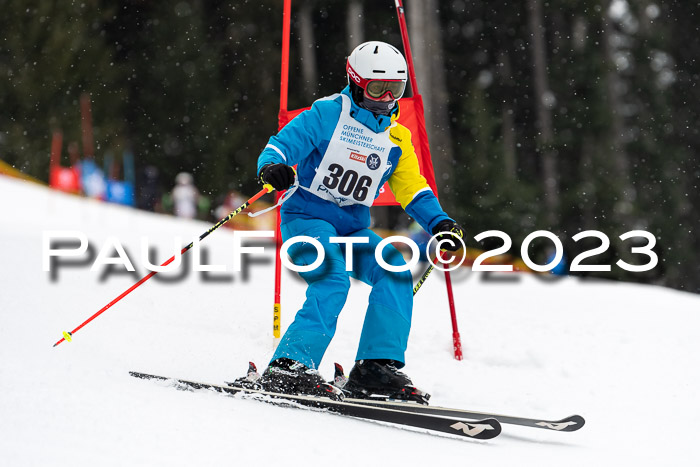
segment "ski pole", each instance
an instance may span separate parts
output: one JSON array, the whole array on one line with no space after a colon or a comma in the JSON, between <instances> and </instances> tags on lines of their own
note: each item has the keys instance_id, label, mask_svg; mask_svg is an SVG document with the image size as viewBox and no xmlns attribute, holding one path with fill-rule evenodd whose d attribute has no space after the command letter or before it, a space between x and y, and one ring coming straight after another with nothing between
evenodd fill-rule
<instances>
[{"instance_id":1,"label":"ski pole","mask_svg":"<svg viewBox=\"0 0 700 467\"><path fill-rule=\"evenodd\" d=\"M431 273L435 269L435 265L431 262L430 266L428 267L414 287L413 290L413 295L415 296L418 291ZM442 258L443 252L444 251L440 251L438 254L438 258Z\"/></svg>"},{"instance_id":2,"label":"ski pole","mask_svg":"<svg viewBox=\"0 0 700 467\"><path fill-rule=\"evenodd\" d=\"M455 359L462 360L463 356L461 346L461 338L458 329L455 309L452 290L451 282L449 279L449 271L445 270L447 288L448 290L448 298L453 331L453 344ZM414 287L413 290L414 297L422 285L435 268L435 264L431 263ZM439 251L437 260L443 257L443 251Z\"/></svg>"},{"instance_id":3,"label":"ski pole","mask_svg":"<svg viewBox=\"0 0 700 467\"><path fill-rule=\"evenodd\" d=\"M435 266L431 263L429 267L428 267L414 287L413 290L413 295L415 296L418 291L427 278L432 272L435 268Z\"/></svg>"},{"instance_id":4,"label":"ski pole","mask_svg":"<svg viewBox=\"0 0 700 467\"><path fill-rule=\"evenodd\" d=\"M428 267L419 280L415 285L413 289L413 295L415 296L418 291L431 273L435 268L435 264L431 262L430 266ZM437 255L436 260L442 259L445 252L446 254L446 250L440 250ZM447 272L449 271L444 271Z\"/></svg>"},{"instance_id":5,"label":"ski pole","mask_svg":"<svg viewBox=\"0 0 700 467\"><path fill-rule=\"evenodd\" d=\"M52 346L55 347L64 341L72 341L72 335L93 320L156 274L158 271L152 271L137 282L82 323L71 331L65 331L62 338ZM275 190L271 185L265 184L262 189L255 195L249 199L242 205L215 224L210 229L199 236L199 241L201 241L214 231L251 205L261 197L267 193ZM180 256L193 247L194 242L192 242L181 250ZM175 255L160 265L161 267L168 266L176 257Z\"/></svg>"}]
</instances>

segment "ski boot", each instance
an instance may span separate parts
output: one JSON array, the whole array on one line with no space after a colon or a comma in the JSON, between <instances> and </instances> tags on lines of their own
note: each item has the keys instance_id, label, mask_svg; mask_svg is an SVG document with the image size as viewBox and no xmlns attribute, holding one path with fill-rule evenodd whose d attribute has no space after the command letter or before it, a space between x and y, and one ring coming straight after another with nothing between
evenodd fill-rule
<instances>
[{"instance_id":1,"label":"ski boot","mask_svg":"<svg viewBox=\"0 0 700 467\"><path fill-rule=\"evenodd\" d=\"M416 388L408 376L397 369L395 360L358 360L343 385L342 390L350 398L410 401L427 405L430 395ZM337 368L336 369L336 379L338 379Z\"/></svg>"},{"instance_id":2,"label":"ski boot","mask_svg":"<svg viewBox=\"0 0 700 467\"><path fill-rule=\"evenodd\" d=\"M307 395L325 397L338 401L343 400L344 394L340 389L324 381L317 370L311 369L300 363L287 358L279 358L272 362L259 378L255 378L254 373L251 378L250 372L246 378L249 382L253 378L253 384L265 391L299 395Z\"/></svg>"}]
</instances>

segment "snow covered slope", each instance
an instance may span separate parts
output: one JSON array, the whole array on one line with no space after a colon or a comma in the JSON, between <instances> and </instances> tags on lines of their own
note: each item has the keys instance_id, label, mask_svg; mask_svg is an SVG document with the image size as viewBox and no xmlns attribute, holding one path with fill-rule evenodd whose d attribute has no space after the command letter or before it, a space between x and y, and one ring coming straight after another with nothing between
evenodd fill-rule
<instances>
[{"instance_id":1,"label":"snow covered slope","mask_svg":"<svg viewBox=\"0 0 700 467\"><path fill-rule=\"evenodd\" d=\"M155 466L308 464L361 465L505 465L700 465L700 455L694 445L699 428L700 297L655 287L566 279L553 282L522 274L486 277L465 271L456 274L455 295L466 360L458 362L451 358L451 331L443 280L435 273L417 295L406 372L433 396L432 403L514 415L557 418L579 412L588 422L579 433L558 433L504 425L504 434L489 443L433 436L340 417L222 397L214 394L181 392L129 377L129 369L215 382L240 376L253 358L262 368L271 354L272 248L250 265L246 275L232 272L232 232L221 228L205 240L210 262L227 265L229 278L213 283L190 271L185 278L168 283L152 279L76 334L73 341L52 349L52 344L145 274L140 257L142 234L157 248L160 262L170 255L175 235L184 244L209 228L208 224L174 219L62 194L21 181L0 177L0 428L0 460L7 466ZM109 274L105 280L88 266L59 268L55 281L42 268L42 235L45 230L83 230L97 253L112 235L124 245L139 274ZM320 371L330 377L334 360L351 368L369 291L365 284L356 283ZM283 276L283 325L287 325L304 298L304 285L288 271Z\"/></svg>"}]
</instances>

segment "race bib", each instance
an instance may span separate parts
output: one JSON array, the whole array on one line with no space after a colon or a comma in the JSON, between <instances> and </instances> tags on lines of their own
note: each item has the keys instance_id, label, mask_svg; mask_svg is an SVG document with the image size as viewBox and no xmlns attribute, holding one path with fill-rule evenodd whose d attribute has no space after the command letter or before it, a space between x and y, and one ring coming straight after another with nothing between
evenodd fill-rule
<instances>
[{"instance_id":1,"label":"race bib","mask_svg":"<svg viewBox=\"0 0 700 467\"><path fill-rule=\"evenodd\" d=\"M389 129L382 133L375 133L351 117L349 112L351 104L348 96L341 94L342 102L342 111L330 142L309 188L303 188L320 197L341 206L356 204L371 206L381 185L381 181L385 173L392 168L388 159L391 148L396 146L389 140Z\"/></svg>"}]
</instances>

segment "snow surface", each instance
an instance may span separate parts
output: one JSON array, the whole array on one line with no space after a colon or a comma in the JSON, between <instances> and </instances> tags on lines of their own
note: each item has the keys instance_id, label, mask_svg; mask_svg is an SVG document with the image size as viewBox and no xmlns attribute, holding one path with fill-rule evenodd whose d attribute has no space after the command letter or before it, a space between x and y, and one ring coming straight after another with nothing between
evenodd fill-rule
<instances>
[{"instance_id":1,"label":"snow surface","mask_svg":"<svg viewBox=\"0 0 700 467\"><path fill-rule=\"evenodd\" d=\"M129 377L129 369L219 383L243 374L250 358L263 367L271 355L272 248L250 266L247 278L232 273L232 231L221 228L204 241L215 263L226 264L233 279L211 284L190 271L186 279L168 284L153 278L73 336L73 342L51 348L64 331L73 329L145 274L140 259L140 236L145 235L159 248L160 262L171 255L173 238L180 235L183 244L209 228L205 222L185 221L58 193L36 185L0 176L1 311L0 316L0 460L7 466L161 466L274 464L397 465L514 465L700 465L696 445L698 430L700 297L663 288L567 278L552 282L521 273L486 277L465 270L455 275L455 296L465 357L461 363L452 358L450 323L442 275L431 276L417 296L405 370L419 386L432 394L434 404L507 414L558 419L578 412L588 420L581 432L562 433L505 425L499 438L483 442L435 436L342 417L224 397L206 392L183 392ZM87 266L59 269L55 282L42 269L42 232L61 229L84 230L96 252L114 235L126 247L139 275L112 274L104 281ZM330 377L334 360L350 370L370 288L355 281L334 340L320 370ZM304 285L288 271L283 275L283 325L287 325L304 298Z\"/></svg>"}]
</instances>

